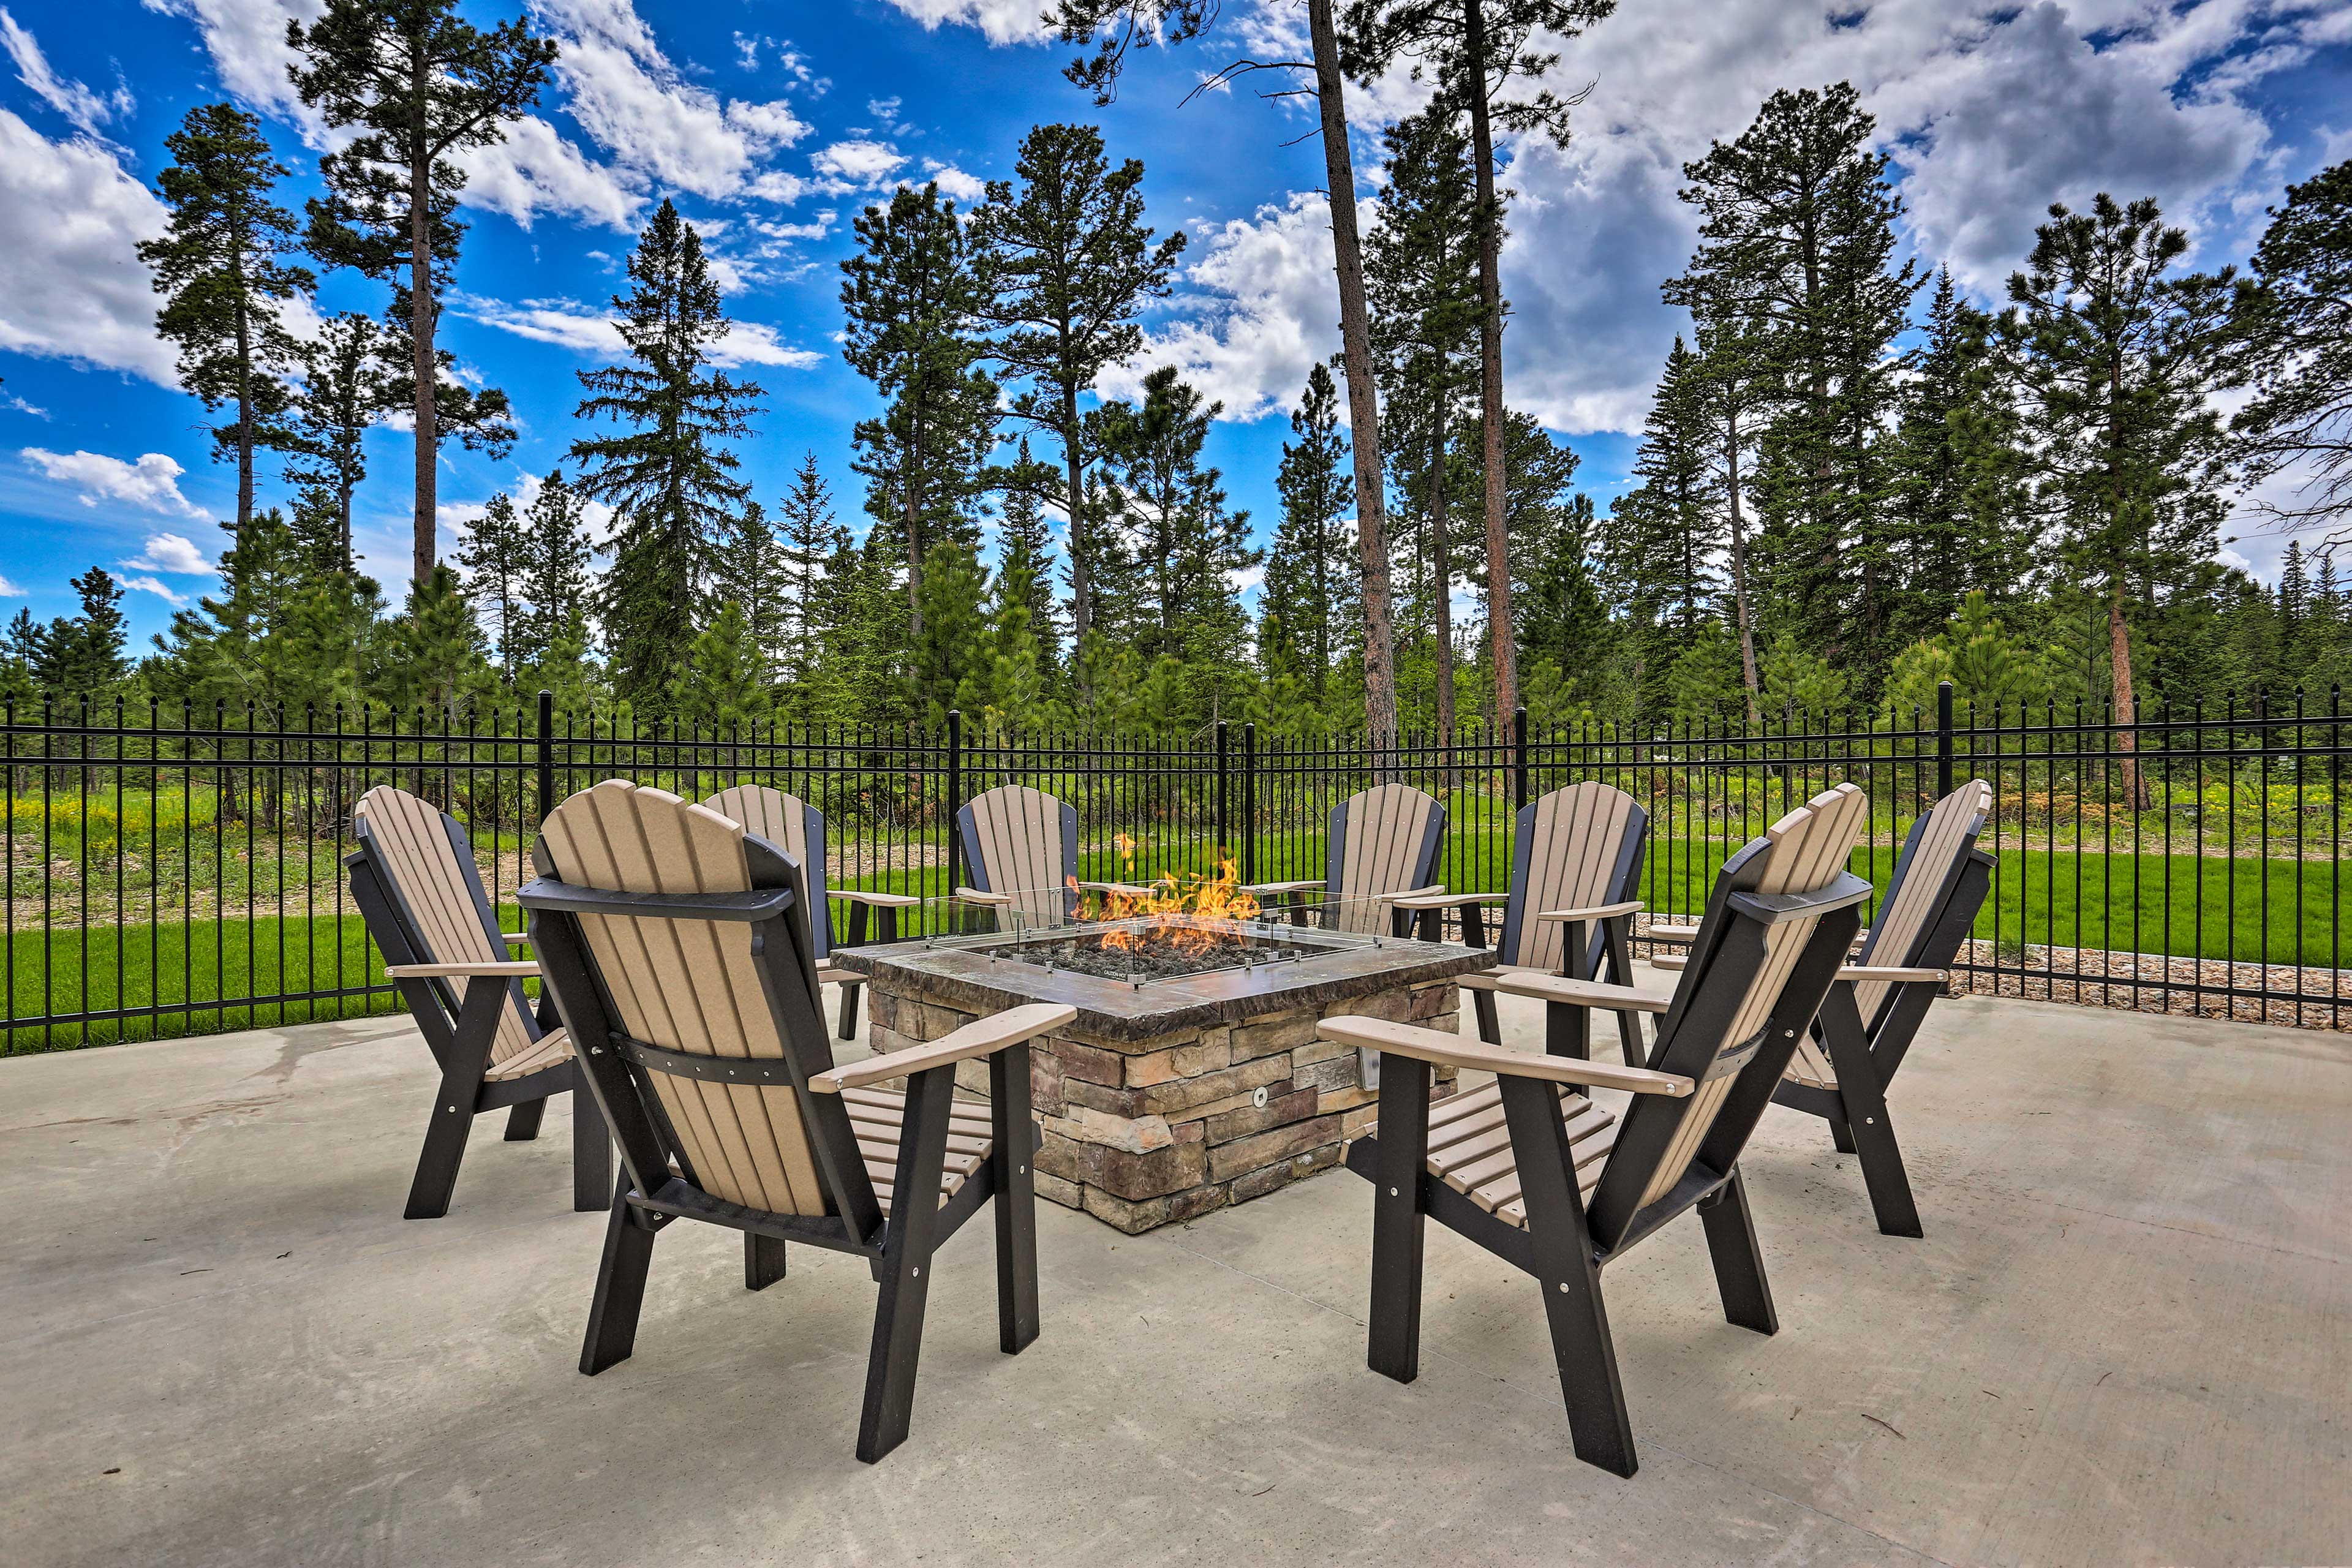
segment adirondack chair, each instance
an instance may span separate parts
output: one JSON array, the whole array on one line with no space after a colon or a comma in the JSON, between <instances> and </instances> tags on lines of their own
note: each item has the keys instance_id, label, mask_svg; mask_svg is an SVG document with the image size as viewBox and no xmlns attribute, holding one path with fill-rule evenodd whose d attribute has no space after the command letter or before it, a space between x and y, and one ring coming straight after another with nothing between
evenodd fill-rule
<instances>
[{"instance_id":1,"label":"adirondack chair","mask_svg":"<svg viewBox=\"0 0 2352 1568\"><path fill-rule=\"evenodd\" d=\"M446 1214L475 1117L508 1108L507 1142L535 1140L550 1097L575 1089L579 1079L570 1036L530 1006L521 982L541 973L533 961L509 959L507 949L526 938L501 931L472 857L467 835L455 819L409 792L383 784L365 793L352 809L357 848L345 858L353 901L442 1073L404 1212L406 1219L438 1218ZM611 1178L609 1138L591 1097L573 1099L573 1204L576 1211L604 1207Z\"/></svg>"},{"instance_id":2,"label":"adirondack chair","mask_svg":"<svg viewBox=\"0 0 2352 1568\"><path fill-rule=\"evenodd\" d=\"M874 910L878 925L877 941L887 944L898 940L898 910L919 903L914 896L861 889L839 889L827 887L825 870L825 818L821 811L769 785L737 785L710 795L701 804L742 825L746 830L780 848L800 864L810 892L809 916L819 982L841 986L838 1036L843 1040L854 1039L864 976L832 964L830 902L836 900L850 905L849 946L866 942L869 910Z\"/></svg>"},{"instance_id":3,"label":"adirondack chair","mask_svg":"<svg viewBox=\"0 0 2352 1568\"><path fill-rule=\"evenodd\" d=\"M1001 1350L1016 1355L1039 1333L1032 1163L1042 1135L1030 1116L1029 1040L1070 1023L1076 1009L1040 1005L1013 1009L925 1044L836 1068L821 1016L806 882L799 867L736 821L660 791L610 780L567 800L545 822L533 854L541 875L520 892L558 1008L584 1055L589 1088L618 1136L625 1172L615 1190L580 1365L594 1376L632 1355L656 1236L676 1219L707 1221L744 1234L746 1288L759 1291L785 1277L788 1246L797 1243L865 1257L880 1285L856 1457L875 1462L908 1436L932 1256L982 1205L994 1200ZM986 1058L992 1096L987 1106L953 1100L955 1063Z\"/></svg>"},{"instance_id":4,"label":"adirondack chair","mask_svg":"<svg viewBox=\"0 0 2352 1568\"><path fill-rule=\"evenodd\" d=\"M1726 863L1715 884L1692 958L1664 1016L1648 1068L1511 1052L1419 1026L1351 1016L1326 1020L1324 1037L1385 1053L1377 1129L1348 1150L1347 1164L1375 1185L1368 1364L1402 1383L1416 1377L1424 1218L1434 1219L1539 1281L1577 1456L1623 1477L1638 1464L1601 1289L1601 1269L1687 1209L1698 1209L1727 1319L1760 1333L1777 1332L1777 1319L1737 1161L1845 953L1870 885L1843 869L1868 815L1862 792L1843 784L1786 816ZM1448 1064L1497 1074L1493 1084L1431 1103L1431 1067ZM1632 1091L1622 1117L1591 1100L1594 1087ZM1506 977L1507 992L1543 979Z\"/></svg>"},{"instance_id":5,"label":"adirondack chair","mask_svg":"<svg viewBox=\"0 0 2352 1568\"><path fill-rule=\"evenodd\" d=\"M1917 1237L1924 1234L1885 1097L1888 1083L1900 1066L1987 896L1993 859L1975 844L1992 806L1990 784L1973 779L1941 799L1912 824L1879 913L1849 965L1843 967L1775 1094L1775 1103L1827 1119L1835 1148L1856 1156L1882 1234ZM1680 968L1684 959L1665 954L1652 961L1657 968Z\"/></svg>"},{"instance_id":6,"label":"adirondack chair","mask_svg":"<svg viewBox=\"0 0 2352 1568\"><path fill-rule=\"evenodd\" d=\"M1431 885L1447 817L1446 807L1433 796L1410 785L1391 783L1360 792L1332 808L1327 842L1326 876L1318 879L1257 883L1244 889L1263 900L1269 913L1287 913L1295 924L1305 924L1312 909L1306 897L1319 894L1320 921L1327 929L1364 935L1384 928L1394 936L1408 936L1415 914L1402 906L1412 895L1435 896L1444 889ZM1416 906L1429 940L1437 940L1438 906Z\"/></svg>"},{"instance_id":7,"label":"adirondack chair","mask_svg":"<svg viewBox=\"0 0 2352 1568\"><path fill-rule=\"evenodd\" d=\"M1505 905L1495 970L1463 977L1458 984L1470 992L1481 1040L1501 1044L1495 994L1507 977L1547 976L1560 981L1547 994L1547 1050L1552 1055L1588 1058L1590 1013L1598 1001L1587 986L1607 969L1609 980L1621 987L1632 983L1629 939L1632 918L1645 907L1639 900L1649 826L1647 813L1630 795L1597 781L1585 781L1546 795L1517 812L1511 884L1508 893L1436 893L1397 900L1402 910L1460 907L1465 942L1485 945L1481 905ZM1617 1012L1624 1061L1638 1066L1643 1061L1637 1011L1621 1007Z\"/></svg>"},{"instance_id":8,"label":"adirondack chair","mask_svg":"<svg viewBox=\"0 0 2352 1568\"><path fill-rule=\"evenodd\" d=\"M1076 918L1080 891L1090 890L1141 896L1149 888L1116 882L1079 879L1076 808L1027 785L1003 785L982 793L960 809L958 821L971 883L955 888L956 898L992 911L1000 930L1062 925Z\"/></svg>"}]
</instances>

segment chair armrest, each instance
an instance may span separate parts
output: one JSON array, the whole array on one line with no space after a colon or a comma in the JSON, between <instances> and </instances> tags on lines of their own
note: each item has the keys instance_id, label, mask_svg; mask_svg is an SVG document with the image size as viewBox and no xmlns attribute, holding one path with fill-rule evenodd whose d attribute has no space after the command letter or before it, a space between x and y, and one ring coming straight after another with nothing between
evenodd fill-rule
<instances>
[{"instance_id":1,"label":"chair armrest","mask_svg":"<svg viewBox=\"0 0 2352 1568\"><path fill-rule=\"evenodd\" d=\"M1671 1010L1671 998L1648 995L1633 987L1531 972L1511 971L1478 978L1491 981L1491 988L1510 994L1547 1001L1612 1010L1663 1014Z\"/></svg>"},{"instance_id":2,"label":"chair armrest","mask_svg":"<svg viewBox=\"0 0 2352 1568\"><path fill-rule=\"evenodd\" d=\"M1443 900L1442 907L1449 907L1455 900L1456 896L1448 895L1444 886L1441 884L1413 889L1374 895L1374 902L1406 908L1405 900Z\"/></svg>"},{"instance_id":3,"label":"chair armrest","mask_svg":"<svg viewBox=\"0 0 2352 1568\"><path fill-rule=\"evenodd\" d=\"M1537 921L1580 921L1627 916L1642 911L1646 908L1643 900L1628 900L1606 905L1539 911L1534 917Z\"/></svg>"},{"instance_id":4,"label":"chair armrest","mask_svg":"<svg viewBox=\"0 0 2352 1568\"><path fill-rule=\"evenodd\" d=\"M1008 906L1014 902L1011 894L987 891L966 886L959 886L953 890L952 897L959 900L991 906Z\"/></svg>"},{"instance_id":5,"label":"chair armrest","mask_svg":"<svg viewBox=\"0 0 2352 1568\"><path fill-rule=\"evenodd\" d=\"M1490 904L1507 902L1510 895L1506 892L1440 892L1412 893L1391 896L1386 900L1395 909L1412 910L1429 909L1444 909L1471 904Z\"/></svg>"},{"instance_id":6,"label":"chair armrest","mask_svg":"<svg viewBox=\"0 0 2352 1568\"><path fill-rule=\"evenodd\" d=\"M1019 1006L962 1026L940 1039L837 1068L810 1078L809 1089L817 1093L835 1093L991 1054L1064 1026L1076 1018L1076 1008L1043 1003Z\"/></svg>"},{"instance_id":7,"label":"chair armrest","mask_svg":"<svg viewBox=\"0 0 2352 1568\"><path fill-rule=\"evenodd\" d=\"M531 939L527 932L501 932L503 942L509 948L528 944Z\"/></svg>"},{"instance_id":8,"label":"chair armrest","mask_svg":"<svg viewBox=\"0 0 2352 1568\"><path fill-rule=\"evenodd\" d=\"M1531 1055L1501 1049L1464 1037L1414 1026L1362 1016L1344 1016L1325 1019L1321 1030L1323 1037L1335 1042L1411 1057L1440 1065L1493 1072L1498 1075L1681 1097L1692 1094L1695 1082L1687 1077L1636 1068L1619 1067L1571 1058Z\"/></svg>"},{"instance_id":9,"label":"chair armrest","mask_svg":"<svg viewBox=\"0 0 2352 1568\"><path fill-rule=\"evenodd\" d=\"M1654 954L1647 962L1653 969L1680 971L1685 969L1690 962L1688 956L1682 954Z\"/></svg>"},{"instance_id":10,"label":"chair armrest","mask_svg":"<svg viewBox=\"0 0 2352 1568\"><path fill-rule=\"evenodd\" d=\"M1328 885L1324 879L1312 879L1275 882L1246 885L1238 890L1259 896L1266 895L1324 890Z\"/></svg>"},{"instance_id":11,"label":"chair armrest","mask_svg":"<svg viewBox=\"0 0 2352 1568\"><path fill-rule=\"evenodd\" d=\"M1948 977L1947 971L1936 969L1887 966L1843 965L1836 972L1835 978L1842 981L1897 983L1918 982L1945 983Z\"/></svg>"},{"instance_id":12,"label":"chair armrest","mask_svg":"<svg viewBox=\"0 0 2352 1568\"><path fill-rule=\"evenodd\" d=\"M496 976L524 978L536 977L541 972L537 962L526 961L477 962L404 964L387 967L386 973L393 978L446 978Z\"/></svg>"},{"instance_id":13,"label":"chair armrest","mask_svg":"<svg viewBox=\"0 0 2352 1568\"><path fill-rule=\"evenodd\" d=\"M1080 890L1093 891L1135 898L1152 897L1157 890L1154 886L1096 880L1081 880L1076 884Z\"/></svg>"},{"instance_id":14,"label":"chair armrest","mask_svg":"<svg viewBox=\"0 0 2352 1568\"><path fill-rule=\"evenodd\" d=\"M1652 940L1686 942L1695 940L1700 929L1699 925L1675 922L1664 922L1654 921L1649 926L1634 933L1637 940Z\"/></svg>"},{"instance_id":15,"label":"chair armrest","mask_svg":"<svg viewBox=\"0 0 2352 1568\"><path fill-rule=\"evenodd\" d=\"M920 903L920 899L915 896L863 889L827 888L827 898L847 900L882 908L906 908ZM959 889L959 895L971 890Z\"/></svg>"}]
</instances>

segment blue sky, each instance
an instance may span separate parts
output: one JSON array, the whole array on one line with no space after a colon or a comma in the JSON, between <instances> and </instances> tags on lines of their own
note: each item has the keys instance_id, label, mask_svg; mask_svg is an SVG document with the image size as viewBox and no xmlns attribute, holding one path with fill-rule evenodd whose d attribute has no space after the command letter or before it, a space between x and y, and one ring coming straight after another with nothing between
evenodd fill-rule
<instances>
[{"instance_id":1,"label":"blue sky","mask_svg":"<svg viewBox=\"0 0 2352 1568\"><path fill-rule=\"evenodd\" d=\"M557 83L507 145L476 160L464 217L471 226L445 337L466 368L514 397L524 437L506 462L452 453L441 476L445 551L491 493L530 489L574 436L575 371L607 358L606 304L643 215L673 195L719 258L740 329L727 350L769 393L746 468L771 503L804 451L815 450L845 518L862 527L847 437L874 399L838 355L837 277L852 216L901 179L936 176L952 192L1008 174L1021 133L1045 119L1098 122L1115 155L1141 157L1154 224L1188 232L1187 274L1113 392L1172 362L1227 405L1211 447L1234 500L1271 529L1275 463L1306 368L1337 346L1319 155L1302 110L1236 92L1179 103L1202 69L1298 48L1296 0L1227 0L1214 40L1143 56L1118 104L1101 110L1057 74L1067 51L1034 26L1035 0L719 0L690 6L613 0L532 0L529 14L563 46ZM2087 0L2071 6L1922 0L1807 6L1775 0L1625 0L1622 14L1566 48L1559 82L1591 86L1570 148L1513 147L1507 391L1584 455L1582 479L1602 506L1619 489L1657 364L1681 323L1655 292L1690 250L1691 220L1675 195L1680 163L1739 131L1773 88L1853 79L1901 173L1906 245L1990 299L2050 200L2154 194L2193 234L2203 266L2242 257L2282 185L2352 153L2352 6L2300 0ZM310 0L116 0L102 28L56 0L6 0L0 68L0 616L71 610L67 578L95 563L136 584L128 603L140 640L210 585L234 473L211 461L198 406L175 389L135 245L162 222L152 187L167 136L191 105L229 96L262 115L290 176L288 205L316 191L315 156L332 142L284 86L286 19L316 14ZM382 431L360 499L360 546L389 585L405 574L406 437ZM1379 127L1417 106L1421 89L1400 76L1352 95L1361 199L1371 217ZM319 308L380 310L381 290L351 275L327 277ZM2267 576L2282 542L2249 535L2229 548ZM485 21L516 14L505 4L471 7Z\"/></svg>"}]
</instances>

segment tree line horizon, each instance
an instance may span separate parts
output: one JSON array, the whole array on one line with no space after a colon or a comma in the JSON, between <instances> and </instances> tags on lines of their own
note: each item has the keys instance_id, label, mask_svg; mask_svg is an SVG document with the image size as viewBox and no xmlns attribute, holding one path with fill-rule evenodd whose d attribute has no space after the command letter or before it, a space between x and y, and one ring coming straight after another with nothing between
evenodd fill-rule
<instances>
[{"instance_id":1,"label":"tree line horizon","mask_svg":"<svg viewBox=\"0 0 2352 1568\"><path fill-rule=\"evenodd\" d=\"M1744 132L1684 166L1699 244L1661 296L1691 318L1663 363L1627 490L1602 515L1574 484L1578 457L1505 397L1500 266L1511 205L1494 127L1566 141L1572 104L1540 85L1558 58L1538 45L1606 21L1607 0L1309 0L1310 59L1235 62L1214 83L1267 73L1316 102L1332 192L1355 191L1343 90L1402 65L1432 86L1428 106L1383 131L1381 201L1360 234L1352 200L1330 203L1342 349L1301 387L1276 479L1281 514L1263 552L1202 448L1220 407L1171 366L1149 371L1132 399L1098 391L1143 348L1142 314L1170 291L1186 238L1148 224L1140 160L1110 161L1094 125L1040 123L968 211L927 183L866 206L841 268L842 350L882 405L852 436L864 533L845 525L813 451L770 511L738 471L765 393L712 363L730 323L698 234L666 198L644 227L615 308L621 361L580 373L579 436L535 490L498 496L442 561L435 466L447 442L503 458L516 439L506 394L464 382L434 335L463 240L452 152L493 141L536 100L557 48L520 22L477 30L446 1L332 0L317 23L289 26L301 99L357 139L320 160L324 190L299 216L273 201L278 164L256 118L228 102L190 110L158 182L171 224L140 249L163 298L157 321L238 481L221 584L135 664L125 650L119 584L98 567L73 580L84 611L42 625L22 611L0 638L0 698L480 710L544 687L565 707L718 728L774 721L936 721L951 709L1000 727L1199 730L1224 719L1302 735L1507 726L1511 712L1649 726L1925 706L1944 679L1979 706L2091 700L2124 725L2124 784L2139 794L2128 730L2141 708L2340 679L2352 648L2352 614L2332 558L2352 504L2352 162L2289 187L2245 267L2185 272L2186 237L2148 197L2053 205L1994 310L1896 242L1904 205L1852 84L1773 92ZM397 412L415 430L414 575L398 613L354 564L350 529L366 434ZM1217 20L1208 0L1062 0L1048 15L1080 52L1064 73L1107 106L1134 50L1200 40ZM2249 502L2279 526L2331 530L2316 551L2292 541L2274 591L2218 560L2231 494L2285 476L2296 488ZM316 289L315 264L383 282L383 313L341 312L298 342L281 314ZM256 476L273 454L291 496L262 508ZM1264 570L1255 619L1235 579Z\"/></svg>"}]
</instances>

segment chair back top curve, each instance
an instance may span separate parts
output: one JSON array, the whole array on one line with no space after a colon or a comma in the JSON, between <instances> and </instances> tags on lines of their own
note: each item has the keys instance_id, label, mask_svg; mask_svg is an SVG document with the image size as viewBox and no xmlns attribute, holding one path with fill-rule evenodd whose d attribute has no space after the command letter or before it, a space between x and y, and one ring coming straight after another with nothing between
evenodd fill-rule
<instances>
[{"instance_id":1,"label":"chair back top curve","mask_svg":"<svg viewBox=\"0 0 2352 1568\"><path fill-rule=\"evenodd\" d=\"M416 963L439 963L504 962L509 957L496 916L473 860L467 837L456 819L415 795L386 784L367 791L352 807L354 836ZM493 1067L529 1051L542 1037L519 979L509 984L510 1004L499 1023L489 1058ZM456 1017L463 986L436 979L429 984L452 1021Z\"/></svg>"},{"instance_id":2,"label":"chair back top curve","mask_svg":"<svg viewBox=\"0 0 2352 1568\"><path fill-rule=\"evenodd\" d=\"M1377 903L1380 896L1412 892L1432 884L1447 816L1445 806L1431 795L1408 784L1390 783L1360 792L1336 805L1330 816L1327 856L1326 898L1334 929L1362 935L1388 928L1390 911Z\"/></svg>"},{"instance_id":3,"label":"chair back top curve","mask_svg":"<svg viewBox=\"0 0 2352 1568\"><path fill-rule=\"evenodd\" d=\"M715 793L701 802L702 805L740 824L747 833L770 842L799 866L809 899L807 912L816 958L823 960L830 955L831 923L825 869L825 821L822 812L793 795L765 784L740 784Z\"/></svg>"},{"instance_id":4,"label":"chair back top curve","mask_svg":"<svg viewBox=\"0 0 2352 1568\"><path fill-rule=\"evenodd\" d=\"M1857 955L1856 963L1900 967L1919 966L1992 806L1991 786L1984 780L1972 778L1938 801L1913 825L1875 921ZM1875 1027L1875 1016L1895 990L1891 982L1866 980L1854 984L1855 1003L1866 1029Z\"/></svg>"},{"instance_id":5,"label":"chair back top curve","mask_svg":"<svg viewBox=\"0 0 2352 1568\"><path fill-rule=\"evenodd\" d=\"M1535 914L1550 910L1589 908L1633 899L1639 890L1648 826L1648 813L1626 792L1589 779L1547 794L1521 809L1516 822L1512 879L1496 958L1500 963L1559 971L1566 940L1567 922L1535 921ZM1596 962L1604 936L1596 924L1588 936Z\"/></svg>"},{"instance_id":6,"label":"chair back top curve","mask_svg":"<svg viewBox=\"0 0 2352 1568\"><path fill-rule=\"evenodd\" d=\"M1845 866L1868 821L1868 799L1854 784L1840 784L1791 811L1727 861L1717 877L1669 1011L1661 1020L1649 1067L1691 1079L1697 1087L1687 1098L1634 1095L1593 1197L1589 1217L1597 1245L1610 1249L1626 1240L1643 1210L1672 1195L1693 1174L1711 1183L1730 1171L1843 957L1871 887Z\"/></svg>"},{"instance_id":7,"label":"chair back top curve","mask_svg":"<svg viewBox=\"0 0 2352 1568\"><path fill-rule=\"evenodd\" d=\"M1007 784L982 793L960 809L959 821L972 885L981 890L1012 895L1013 902L999 911L1000 923L1015 913L1027 925L1060 925L1074 918L1076 910L1077 834L1076 808L1030 786Z\"/></svg>"},{"instance_id":8,"label":"chair back top curve","mask_svg":"<svg viewBox=\"0 0 2352 1568\"><path fill-rule=\"evenodd\" d=\"M698 918L677 912L680 904L646 898L641 914L623 900L562 913L575 924L604 1023L641 1069L630 1074L588 1041L578 1041L604 1100L625 1084L652 1115L614 1121L636 1182L660 1184L674 1159L687 1181L716 1199L779 1215L815 1216L836 1211L818 1159L820 1138L840 1148L851 1136L837 1098L804 1094L804 1079L833 1065L819 1011L802 870L738 820L659 790L612 779L569 797L543 822L538 845L543 871L564 889L526 888L535 940L566 889L636 895L726 895L786 888L793 894L783 919ZM541 949L567 1016L587 998L564 978L554 941ZM626 1132L649 1121L664 1148L654 1171ZM688 1059L649 1068L642 1046ZM724 1078L697 1061L745 1062ZM841 1125L811 1129L810 1119L830 1113ZM855 1177L836 1170L833 1181L866 1179L854 1159Z\"/></svg>"}]
</instances>

